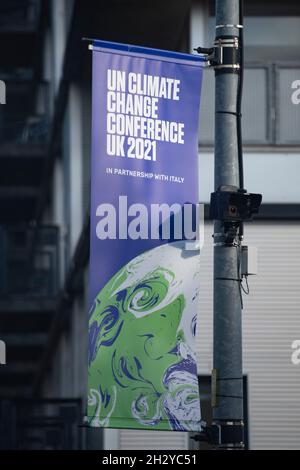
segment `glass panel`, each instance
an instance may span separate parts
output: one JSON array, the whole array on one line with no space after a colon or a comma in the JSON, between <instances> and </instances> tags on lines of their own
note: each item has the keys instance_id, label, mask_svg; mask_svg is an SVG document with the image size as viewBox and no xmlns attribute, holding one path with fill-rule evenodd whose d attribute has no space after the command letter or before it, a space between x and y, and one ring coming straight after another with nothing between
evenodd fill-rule
<instances>
[{"instance_id":1,"label":"glass panel","mask_svg":"<svg viewBox=\"0 0 300 470\"><path fill-rule=\"evenodd\" d=\"M243 106L242 110L243 114L243 139L245 143L258 144L264 144L268 143L268 119L272 117L268 112L268 70L265 68L246 68L245 73L243 99ZM200 112L200 125L199 138L200 145L213 143L214 135L214 87L215 85L214 72L211 68L204 71Z\"/></svg>"},{"instance_id":2,"label":"glass panel","mask_svg":"<svg viewBox=\"0 0 300 470\"><path fill-rule=\"evenodd\" d=\"M215 96L214 90L215 86L214 69L204 69L203 76L203 81L201 95L200 111L199 134L199 141L201 145L213 142L214 136L214 118Z\"/></svg>"},{"instance_id":3,"label":"glass panel","mask_svg":"<svg viewBox=\"0 0 300 470\"><path fill-rule=\"evenodd\" d=\"M242 115L243 139L245 143L259 143L266 144L268 141L268 121L271 117L268 111L268 70L265 68L246 68L244 76L244 86L242 108Z\"/></svg>"},{"instance_id":4,"label":"glass panel","mask_svg":"<svg viewBox=\"0 0 300 470\"><path fill-rule=\"evenodd\" d=\"M278 46L292 46L299 47L300 39L300 17L296 16L268 17L269 16L253 17L249 17L245 16L244 23L245 45L258 47L263 46L269 46L273 47Z\"/></svg>"},{"instance_id":5,"label":"glass panel","mask_svg":"<svg viewBox=\"0 0 300 470\"><path fill-rule=\"evenodd\" d=\"M277 124L276 135L278 144L300 144L300 103L297 105L292 102L292 95L298 90L292 88L293 82L300 81L300 68L282 68L284 67L278 69L277 109ZM300 99L300 94L298 91L297 95Z\"/></svg>"}]
</instances>

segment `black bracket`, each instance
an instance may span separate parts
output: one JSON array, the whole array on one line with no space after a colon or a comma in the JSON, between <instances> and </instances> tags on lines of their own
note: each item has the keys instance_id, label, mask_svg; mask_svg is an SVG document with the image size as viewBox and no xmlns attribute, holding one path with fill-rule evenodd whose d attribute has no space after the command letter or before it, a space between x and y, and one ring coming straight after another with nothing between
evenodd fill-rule
<instances>
[{"instance_id":1,"label":"black bracket","mask_svg":"<svg viewBox=\"0 0 300 470\"><path fill-rule=\"evenodd\" d=\"M243 222L252 218L253 214L258 213L262 198L261 194L248 193L245 189L241 190L234 186L225 186L227 185L218 187L218 190L211 194L210 207L210 218L213 220L218 220L223 223L224 231L224 237L221 233L220 237L215 238L215 243L219 242L228 245L234 245L239 228Z\"/></svg>"},{"instance_id":2,"label":"black bracket","mask_svg":"<svg viewBox=\"0 0 300 470\"><path fill-rule=\"evenodd\" d=\"M193 440L200 442L206 442L212 445L221 448L227 448L244 449L244 425L243 421L221 421L213 423L211 426L204 427L202 432L192 437Z\"/></svg>"},{"instance_id":3,"label":"black bracket","mask_svg":"<svg viewBox=\"0 0 300 470\"><path fill-rule=\"evenodd\" d=\"M241 55L240 44L240 39L236 36L221 36L216 39L213 48L207 48L199 47L194 49L197 53L207 56L206 59L210 66L215 68L216 72L220 71L225 72L238 73L240 68Z\"/></svg>"},{"instance_id":4,"label":"black bracket","mask_svg":"<svg viewBox=\"0 0 300 470\"><path fill-rule=\"evenodd\" d=\"M227 223L234 222L242 222L251 219L253 215L258 212L262 199L262 195L260 194L249 193L245 190L241 190L234 186L220 186L216 192L211 193L210 208L210 217L214 220L220 220Z\"/></svg>"}]
</instances>

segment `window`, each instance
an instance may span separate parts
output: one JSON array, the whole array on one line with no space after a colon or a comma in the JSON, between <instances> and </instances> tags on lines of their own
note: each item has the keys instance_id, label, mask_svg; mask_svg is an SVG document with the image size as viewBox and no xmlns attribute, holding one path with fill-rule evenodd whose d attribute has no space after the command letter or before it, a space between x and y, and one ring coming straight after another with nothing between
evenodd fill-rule
<instances>
[{"instance_id":1,"label":"window","mask_svg":"<svg viewBox=\"0 0 300 470\"><path fill-rule=\"evenodd\" d=\"M269 102L268 89L270 81L270 72L268 67L256 66L252 67L248 66L245 71L244 89L243 98L243 106L242 110L243 116L243 137L244 143L253 144L266 144L271 143L271 131L268 118L269 112ZM213 144L214 136L214 109L215 105L214 92L214 71L211 69L206 69L204 73L200 117L200 144L205 145ZM255 83L255 91L253 88Z\"/></svg>"},{"instance_id":2,"label":"window","mask_svg":"<svg viewBox=\"0 0 300 470\"><path fill-rule=\"evenodd\" d=\"M293 81L300 80L300 64L276 64L269 65L248 64L245 68L242 114L243 140L246 145L300 145L300 107L293 104L291 99L293 90L292 85ZM214 138L214 71L210 69L205 69L204 74L200 114L200 145L212 145Z\"/></svg>"},{"instance_id":3,"label":"window","mask_svg":"<svg viewBox=\"0 0 300 470\"><path fill-rule=\"evenodd\" d=\"M245 70L242 114L243 140L246 145L295 145L300 146L300 107L293 104L291 99L293 81L300 80L300 16L284 16L280 17L264 16L251 16L245 18ZM214 138L214 70L205 68L203 81L200 118L200 145L212 145ZM215 18L211 17L208 24L207 44L212 44L214 37Z\"/></svg>"},{"instance_id":4,"label":"window","mask_svg":"<svg viewBox=\"0 0 300 470\"><path fill-rule=\"evenodd\" d=\"M284 64L276 66L276 94L278 97L276 105L277 105L276 114L277 117L276 122L276 144L291 145L300 143L300 106L293 104L291 98L293 90L292 87L292 83L296 80L300 80L300 63L298 67L292 65L290 66Z\"/></svg>"}]
</instances>

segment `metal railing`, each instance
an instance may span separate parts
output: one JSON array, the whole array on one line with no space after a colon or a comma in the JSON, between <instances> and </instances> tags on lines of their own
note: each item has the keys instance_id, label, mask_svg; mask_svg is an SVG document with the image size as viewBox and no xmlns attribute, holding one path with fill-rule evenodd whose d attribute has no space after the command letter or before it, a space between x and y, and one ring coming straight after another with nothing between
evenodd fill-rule
<instances>
[{"instance_id":1,"label":"metal railing","mask_svg":"<svg viewBox=\"0 0 300 470\"><path fill-rule=\"evenodd\" d=\"M35 228L11 227L0 227L0 296L54 297L59 289L59 229L55 226L42 226Z\"/></svg>"},{"instance_id":2,"label":"metal railing","mask_svg":"<svg viewBox=\"0 0 300 470\"><path fill-rule=\"evenodd\" d=\"M0 429L1 435L0 450L81 450L83 442L81 422L82 424L82 404L80 399L61 398L53 399L34 399L0 400Z\"/></svg>"},{"instance_id":3,"label":"metal railing","mask_svg":"<svg viewBox=\"0 0 300 470\"><path fill-rule=\"evenodd\" d=\"M6 27L6 28L11 27L10 28L21 25L37 25L38 17L40 9L40 5L38 0L11 0L8 2L2 2L0 8L0 29Z\"/></svg>"},{"instance_id":4,"label":"metal railing","mask_svg":"<svg viewBox=\"0 0 300 470\"><path fill-rule=\"evenodd\" d=\"M10 94L6 98L6 106L1 107L2 117L0 124L0 134L2 143L14 142L18 144L47 144L50 130L50 103L51 99L50 92L49 83L45 81L34 83L31 69L25 69L24 71L18 72L11 70L2 71L1 79L5 85L6 91L6 95ZM36 107L31 106L34 102L38 103Z\"/></svg>"}]
</instances>

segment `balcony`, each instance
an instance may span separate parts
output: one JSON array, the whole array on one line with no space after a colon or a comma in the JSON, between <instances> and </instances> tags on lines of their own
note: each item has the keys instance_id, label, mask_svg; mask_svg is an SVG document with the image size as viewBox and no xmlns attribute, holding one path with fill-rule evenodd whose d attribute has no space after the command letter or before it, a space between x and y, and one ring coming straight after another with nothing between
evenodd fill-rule
<instances>
[{"instance_id":1,"label":"balcony","mask_svg":"<svg viewBox=\"0 0 300 470\"><path fill-rule=\"evenodd\" d=\"M59 235L58 228L54 226L44 226L36 228L12 227L2 227L0 229L0 339L5 342L7 353L7 364L0 368L0 379L1 385L0 396L23 397L31 395L40 360L46 347L56 307L56 301L59 285Z\"/></svg>"},{"instance_id":2,"label":"balcony","mask_svg":"<svg viewBox=\"0 0 300 470\"><path fill-rule=\"evenodd\" d=\"M43 226L36 229L30 228L25 230L21 227L0 227L0 257L1 261L0 274L0 298L11 297L15 299L18 297L27 298L54 298L58 291L59 269L59 229L55 226Z\"/></svg>"},{"instance_id":3,"label":"balcony","mask_svg":"<svg viewBox=\"0 0 300 470\"><path fill-rule=\"evenodd\" d=\"M39 12L39 0L9 0L11 2L1 3L0 10L0 33L13 30L16 32L19 32L21 27L22 32L24 29L24 25L26 25L25 31L29 29L29 25L32 30L37 24Z\"/></svg>"}]
</instances>

